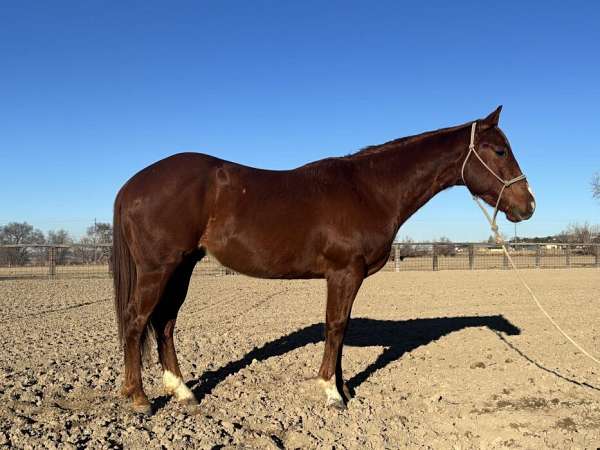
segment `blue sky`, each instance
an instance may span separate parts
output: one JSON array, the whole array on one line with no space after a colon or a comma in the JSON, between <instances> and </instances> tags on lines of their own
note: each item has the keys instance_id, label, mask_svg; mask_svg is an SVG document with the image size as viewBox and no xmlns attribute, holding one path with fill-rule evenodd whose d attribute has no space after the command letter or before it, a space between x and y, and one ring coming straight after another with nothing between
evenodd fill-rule
<instances>
[{"instance_id":1,"label":"blue sky","mask_svg":"<svg viewBox=\"0 0 600 450\"><path fill-rule=\"evenodd\" d=\"M0 7L0 223L25 220L44 230L65 228L78 237L93 220L110 221L114 194L133 173L156 160L180 151L199 151L254 166L277 169L292 168L312 160L349 153L363 146L483 117L499 104L504 104L501 124L536 194L538 209L532 219L517 226L519 236L555 234L572 222L600 223L600 204L591 198L590 179L600 168L600 5L596 2L429 2L305 1L214 1L208 2L60 2L1 2ZM399 233L421 241L446 235L455 240L480 240L490 235L484 220L465 188L454 188L437 196L406 223ZM501 228L512 236L515 227L502 219Z\"/></svg>"}]
</instances>

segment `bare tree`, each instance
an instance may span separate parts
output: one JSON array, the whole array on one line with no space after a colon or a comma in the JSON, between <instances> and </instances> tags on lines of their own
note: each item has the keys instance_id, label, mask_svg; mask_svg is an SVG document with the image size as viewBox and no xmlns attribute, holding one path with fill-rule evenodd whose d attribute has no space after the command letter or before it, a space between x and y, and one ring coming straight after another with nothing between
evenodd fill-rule
<instances>
[{"instance_id":1,"label":"bare tree","mask_svg":"<svg viewBox=\"0 0 600 450\"><path fill-rule=\"evenodd\" d=\"M87 228L86 236L85 236L80 239L80 243L86 246L86 248L78 248L76 254L85 263L99 263L109 259L110 249L101 246L103 245L112 243L112 226L110 223L96 222Z\"/></svg>"},{"instance_id":2,"label":"bare tree","mask_svg":"<svg viewBox=\"0 0 600 450\"><path fill-rule=\"evenodd\" d=\"M399 250L399 257L402 259L406 257L411 257L416 256L416 248L413 239L409 237L405 237L400 243Z\"/></svg>"},{"instance_id":3,"label":"bare tree","mask_svg":"<svg viewBox=\"0 0 600 450\"><path fill-rule=\"evenodd\" d=\"M43 233L38 229L34 229L33 226L25 222L22 223L12 222L0 228L0 242L7 244L12 244L16 245L21 244L43 244L45 240Z\"/></svg>"},{"instance_id":4,"label":"bare tree","mask_svg":"<svg viewBox=\"0 0 600 450\"><path fill-rule=\"evenodd\" d=\"M592 178L591 186L592 188L592 193L593 197L599 200L600 200L600 172L596 172Z\"/></svg>"},{"instance_id":5,"label":"bare tree","mask_svg":"<svg viewBox=\"0 0 600 450\"><path fill-rule=\"evenodd\" d=\"M19 223L15 222L11 222L4 226L0 227L0 244L10 245L42 244L46 241L42 232L26 222ZM5 249L0 256L2 263L12 265L25 265L30 259L31 255L26 247L18 247Z\"/></svg>"},{"instance_id":6,"label":"bare tree","mask_svg":"<svg viewBox=\"0 0 600 450\"><path fill-rule=\"evenodd\" d=\"M456 247L449 238L445 237L441 237L436 241L437 254L443 256L456 256Z\"/></svg>"},{"instance_id":7,"label":"bare tree","mask_svg":"<svg viewBox=\"0 0 600 450\"><path fill-rule=\"evenodd\" d=\"M86 236L82 239L82 243L85 238L87 244L95 245L102 244L110 244L112 241L112 225L109 223L98 222L88 227L86 232Z\"/></svg>"},{"instance_id":8,"label":"bare tree","mask_svg":"<svg viewBox=\"0 0 600 450\"><path fill-rule=\"evenodd\" d=\"M581 223L583 224L575 223L571 224L557 236L562 242L572 243L587 244L592 243L594 238L600 233L600 226L596 225L591 225L587 222Z\"/></svg>"},{"instance_id":9,"label":"bare tree","mask_svg":"<svg viewBox=\"0 0 600 450\"><path fill-rule=\"evenodd\" d=\"M67 231L63 229L53 230L48 231L47 243L53 245L69 245L73 243L73 239L72 239ZM58 248L56 251L56 263L60 265L65 264L69 254L70 249L66 248Z\"/></svg>"}]
</instances>

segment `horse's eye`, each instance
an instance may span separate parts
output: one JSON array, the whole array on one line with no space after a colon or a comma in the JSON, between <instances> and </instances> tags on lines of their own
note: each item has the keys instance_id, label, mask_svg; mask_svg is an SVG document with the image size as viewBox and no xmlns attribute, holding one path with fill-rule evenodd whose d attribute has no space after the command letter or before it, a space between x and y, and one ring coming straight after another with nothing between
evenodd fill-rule
<instances>
[{"instance_id":1,"label":"horse's eye","mask_svg":"<svg viewBox=\"0 0 600 450\"><path fill-rule=\"evenodd\" d=\"M505 156L506 154L506 150L504 149L496 149L495 152L498 156Z\"/></svg>"}]
</instances>

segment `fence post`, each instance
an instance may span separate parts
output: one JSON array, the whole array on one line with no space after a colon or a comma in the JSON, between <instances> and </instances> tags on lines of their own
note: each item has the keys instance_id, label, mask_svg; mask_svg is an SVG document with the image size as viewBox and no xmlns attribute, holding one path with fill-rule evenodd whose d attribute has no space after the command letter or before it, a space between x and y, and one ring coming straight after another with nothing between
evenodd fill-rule
<instances>
[{"instance_id":1,"label":"fence post","mask_svg":"<svg viewBox=\"0 0 600 450\"><path fill-rule=\"evenodd\" d=\"M400 268L400 248L399 244L395 243L394 246L394 264L395 272L399 272Z\"/></svg>"},{"instance_id":2,"label":"fence post","mask_svg":"<svg viewBox=\"0 0 600 450\"><path fill-rule=\"evenodd\" d=\"M109 276L111 276L113 271L113 267L112 266L113 262L112 255L112 247L107 247L107 260L108 272Z\"/></svg>"},{"instance_id":3,"label":"fence post","mask_svg":"<svg viewBox=\"0 0 600 450\"><path fill-rule=\"evenodd\" d=\"M54 247L49 247L48 250L48 254L49 277L51 278L55 278L56 272L56 248Z\"/></svg>"},{"instance_id":4,"label":"fence post","mask_svg":"<svg viewBox=\"0 0 600 450\"><path fill-rule=\"evenodd\" d=\"M506 253L503 252L503 267L504 269L508 269L508 257L507 259ZM507 250L508 252L508 248L507 246Z\"/></svg>"},{"instance_id":5,"label":"fence post","mask_svg":"<svg viewBox=\"0 0 600 450\"><path fill-rule=\"evenodd\" d=\"M567 244L566 247L566 265L567 267L571 267L571 248L570 244Z\"/></svg>"},{"instance_id":6,"label":"fence post","mask_svg":"<svg viewBox=\"0 0 600 450\"><path fill-rule=\"evenodd\" d=\"M541 244L537 244L536 247L535 266L536 268L540 268L541 266Z\"/></svg>"},{"instance_id":7,"label":"fence post","mask_svg":"<svg viewBox=\"0 0 600 450\"><path fill-rule=\"evenodd\" d=\"M600 244L596 244L595 247L595 263L596 267L600 267Z\"/></svg>"},{"instance_id":8,"label":"fence post","mask_svg":"<svg viewBox=\"0 0 600 450\"><path fill-rule=\"evenodd\" d=\"M432 269L433 271L437 271L438 269L438 250L436 245L434 243L432 246Z\"/></svg>"},{"instance_id":9,"label":"fence post","mask_svg":"<svg viewBox=\"0 0 600 450\"><path fill-rule=\"evenodd\" d=\"M469 265L469 269L472 270L474 269L474 263L475 255L474 246L473 244L469 244L468 251Z\"/></svg>"}]
</instances>

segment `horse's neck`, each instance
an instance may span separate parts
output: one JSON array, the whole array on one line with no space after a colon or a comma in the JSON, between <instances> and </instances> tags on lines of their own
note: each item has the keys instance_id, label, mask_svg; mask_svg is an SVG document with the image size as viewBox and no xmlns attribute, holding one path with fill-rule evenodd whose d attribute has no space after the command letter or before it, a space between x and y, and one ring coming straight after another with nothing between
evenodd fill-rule
<instances>
[{"instance_id":1,"label":"horse's neck","mask_svg":"<svg viewBox=\"0 0 600 450\"><path fill-rule=\"evenodd\" d=\"M435 195L446 188L462 183L460 171L468 146L468 130L462 126L437 133L429 134L421 139L417 138L408 142L389 143L384 145L380 151L375 148L372 154L363 156L359 163L368 170L364 172L369 174L377 196L390 207L391 220L395 221L396 229Z\"/></svg>"}]
</instances>

